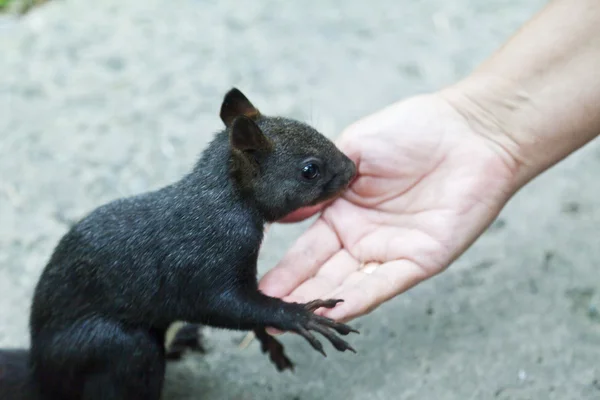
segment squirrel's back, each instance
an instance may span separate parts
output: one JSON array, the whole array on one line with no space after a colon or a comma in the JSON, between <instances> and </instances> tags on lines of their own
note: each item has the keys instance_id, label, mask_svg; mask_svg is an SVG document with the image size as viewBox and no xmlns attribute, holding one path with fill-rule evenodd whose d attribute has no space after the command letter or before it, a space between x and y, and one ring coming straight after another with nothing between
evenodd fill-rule
<instances>
[{"instance_id":1,"label":"squirrel's back","mask_svg":"<svg viewBox=\"0 0 600 400\"><path fill-rule=\"evenodd\" d=\"M154 320L158 324L168 324L168 321L157 321L152 314L155 304L168 302L181 284L202 275L205 282L211 282L216 270L224 271L229 263L221 255L234 255L252 251L259 246L262 239L262 221L240 198L229 177L228 148L227 135L217 134L191 173L174 183L157 190L112 201L97 208L77 223L61 238L50 259L35 290L31 322L34 333L41 326L57 325L91 314L105 314L120 319ZM203 291L203 280L199 278L197 287L198 293Z\"/></svg>"}]
</instances>

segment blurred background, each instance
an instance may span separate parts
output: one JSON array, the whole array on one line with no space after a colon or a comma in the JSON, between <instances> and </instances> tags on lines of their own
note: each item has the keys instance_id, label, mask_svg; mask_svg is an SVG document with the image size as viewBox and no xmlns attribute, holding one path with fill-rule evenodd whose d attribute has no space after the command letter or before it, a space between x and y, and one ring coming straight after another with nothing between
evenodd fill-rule
<instances>
[{"instance_id":1,"label":"blurred background","mask_svg":"<svg viewBox=\"0 0 600 400\"><path fill-rule=\"evenodd\" d=\"M221 128L218 112L223 93L237 85L263 111L306 120L333 139L346 125L399 99L439 88L465 76L547 2L542 0L296 1L171 0L38 1L30 9L24 0L0 0L0 294L0 347L28 346L27 323L30 297L36 281L56 242L72 222L103 202L166 185L188 171L215 131ZM486 234L446 272L387 303L368 316L354 321L362 334L351 339L359 354L340 354L327 347L328 359L309 349L303 339L288 334L281 337L297 367L295 374L278 374L255 342L240 349L245 333L210 330L206 333L209 354L191 356L169 367L164 399L264 400L503 399L600 399L600 248L598 244L600 147L597 140L536 180L515 196ZM272 267L311 220L294 226L274 226L269 233L260 258L261 273Z\"/></svg>"}]
</instances>

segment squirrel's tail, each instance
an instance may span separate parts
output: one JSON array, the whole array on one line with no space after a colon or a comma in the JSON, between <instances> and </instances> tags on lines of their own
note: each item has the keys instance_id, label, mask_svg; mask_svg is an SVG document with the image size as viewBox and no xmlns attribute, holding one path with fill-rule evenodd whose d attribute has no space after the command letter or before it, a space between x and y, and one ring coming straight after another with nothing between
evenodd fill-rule
<instances>
[{"instance_id":1,"label":"squirrel's tail","mask_svg":"<svg viewBox=\"0 0 600 400\"><path fill-rule=\"evenodd\" d=\"M35 393L30 378L30 372L28 360L29 351L24 349L2 349L0 352L0 399L5 400L37 400L38 398Z\"/></svg>"}]
</instances>

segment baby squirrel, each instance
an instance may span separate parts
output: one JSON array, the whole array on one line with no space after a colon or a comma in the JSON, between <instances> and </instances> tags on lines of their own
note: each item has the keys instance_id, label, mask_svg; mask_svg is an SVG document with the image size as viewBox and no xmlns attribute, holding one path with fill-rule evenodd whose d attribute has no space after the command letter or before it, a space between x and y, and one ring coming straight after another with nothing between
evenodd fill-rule
<instances>
[{"instance_id":1,"label":"baby squirrel","mask_svg":"<svg viewBox=\"0 0 600 400\"><path fill-rule=\"evenodd\" d=\"M333 308L341 299L315 300L306 304L290 303L260 293L257 282L257 260L265 224L275 221L298 209L331 199L345 190L356 174L356 165L321 133L304 123L289 118L264 116L238 89L232 88L224 97L219 114L226 128L215 135L190 173L174 183L155 191L113 201L97 208L72 227L59 241L35 288L30 317L31 350L0 350L0 398L4 400L44 399L79 400L159 400L161 395L168 350L165 346L165 334L172 322L183 321L189 323L182 333L201 325L254 332L262 347L280 371L293 367L279 342L265 331L265 326L298 333L315 349L324 354L322 344L310 331L320 333L340 351L355 350L335 333L346 335L357 331L346 325L313 313L318 307Z\"/></svg>"}]
</instances>

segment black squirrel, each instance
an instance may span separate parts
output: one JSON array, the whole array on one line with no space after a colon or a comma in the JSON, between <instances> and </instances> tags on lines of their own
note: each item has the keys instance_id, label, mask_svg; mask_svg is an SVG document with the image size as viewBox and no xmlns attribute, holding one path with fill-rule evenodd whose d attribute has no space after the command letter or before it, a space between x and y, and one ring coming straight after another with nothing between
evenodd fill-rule
<instances>
[{"instance_id":1,"label":"black squirrel","mask_svg":"<svg viewBox=\"0 0 600 400\"><path fill-rule=\"evenodd\" d=\"M0 400L56 399L65 400L158 400L161 395L168 351L165 347L165 332L174 321L185 321L189 324L181 330L179 351L197 326L203 325L229 329L254 331L262 347L279 370L294 369L280 343L266 332L265 326L294 332L305 338L313 348L324 354L323 346L310 331L322 334L340 351L355 350L337 334L359 333L351 327L313 313L320 307L333 308L341 299L316 300L306 304L288 303L259 292L257 282L257 259L265 224L277 220L302 207L314 205L339 195L355 177L356 165L327 138L309 125L293 119L263 115L237 88L225 93L219 113L226 128L215 135L189 174L174 183L154 191L113 201L96 209L73 226L59 241L35 288L29 321L31 349L0 350Z\"/></svg>"}]
</instances>

